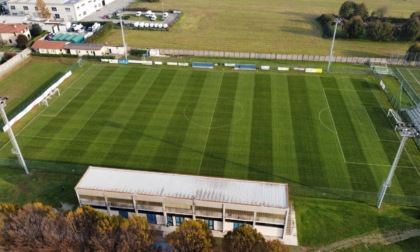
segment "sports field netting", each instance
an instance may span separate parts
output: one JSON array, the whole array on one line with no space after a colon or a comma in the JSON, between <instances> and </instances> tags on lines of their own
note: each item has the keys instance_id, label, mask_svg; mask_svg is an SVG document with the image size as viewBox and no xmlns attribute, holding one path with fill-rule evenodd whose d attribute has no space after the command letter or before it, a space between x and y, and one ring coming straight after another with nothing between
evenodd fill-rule
<instances>
[{"instance_id":1,"label":"sports field netting","mask_svg":"<svg viewBox=\"0 0 420 252\"><path fill-rule=\"evenodd\" d=\"M396 75L399 80L403 82L403 85L407 85L410 87L405 87L406 90L409 94L416 104L420 104L420 69L408 68L397 68L395 72Z\"/></svg>"},{"instance_id":2,"label":"sports field netting","mask_svg":"<svg viewBox=\"0 0 420 252\"><path fill-rule=\"evenodd\" d=\"M331 188L353 191L376 192L386 176L399 144L399 140L378 99L381 92L374 80L370 82L365 76L343 76L301 75L270 73L222 71L193 69L161 68L134 66L97 65L92 67L75 81L56 99L20 131L16 133L23 154L29 162L93 165L256 180L285 182L320 188ZM402 195L419 195L418 186L419 178L417 153L404 152L389 192ZM14 158L10 152L10 143L0 149L0 162L9 162Z\"/></svg>"}]
</instances>

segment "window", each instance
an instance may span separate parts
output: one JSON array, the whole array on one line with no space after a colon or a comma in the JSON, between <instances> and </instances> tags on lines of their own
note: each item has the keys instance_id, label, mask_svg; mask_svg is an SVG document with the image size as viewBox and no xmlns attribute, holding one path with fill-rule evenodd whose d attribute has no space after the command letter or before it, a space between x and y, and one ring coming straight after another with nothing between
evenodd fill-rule
<instances>
[{"instance_id":1,"label":"window","mask_svg":"<svg viewBox=\"0 0 420 252\"><path fill-rule=\"evenodd\" d=\"M57 8L55 7L51 7L52 11L57 11Z\"/></svg>"},{"instance_id":2,"label":"window","mask_svg":"<svg viewBox=\"0 0 420 252\"><path fill-rule=\"evenodd\" d=\"M156 214L155 214L148 213L146 214L148 223L157 224Z\"/></svg>"},{"instance_id":3,"label":"window","mask_svg":"<svg viewBox=\"0 0 420 252\"><path fill-rule=\"evenodd\" d=\"M69 8L65 8L66 13L67 12L70 12L72 10Z\"/></svg>"},{"instance_id":4,"label":"window","mask_svg":"<svg viewBox=\"0 0 420 252\"><path fill-rule=\"evenodd\" d=\"M84 10L83 15L86 15L87 12L85 11Z\"/></svg>"},{"instance_id":5,"label":"window","mask_svg":"<svg viewBox=\"0 0 420 252\"><path fill-rule=\"evenodd\" d=\"M128 218L128 212L127 211L119 210L118 212L120 213L118 214L124 218Z\"/></svg>"},{"instance_id":6,"label":"window","mask_svg":"<svg viewBox=\"0 0 420 252\"><path fill-rule=\"evenodd\" d=\"M11 39L9 39L9 43L13 43Z\"/></svg>"},{"instance_id":7,"label":"window","mask_svg":"<svg viewBox=\"0 0 420 252\"><path fill-rule=\"evenodd\" d=\"M54 16L56 19L60 19L60 15L59 14L55 14Z\"/></svg>"},{"instance_id":8,"label":"window","mask_svg":"<svg viewBox=\"0 0 420 252\"><path fill-rule=\"evenodd\" d=\"M210 230L214 230L214 220L210 219L203 219L204 222L207 223L210 229Z\"/></svg>"},{"instance_id":9,"label":"window","mask_svg":"<svg viewBox=\"0 0 420 252\"><path fill-rule=\"evenodd\" d=\"M167 226L173 226L174 225L173 222L173 216L171 215L167 215Z\"/></svg>"},{"instance_id":10,"label":"window","mask_svg":"<svg viewBox=\"0 0 420 252\"><path fill-rule=\"evenodd\" d=\"M235 229L243 225L245 223L241 222L234 222L234 227L233 228Z\"/></svg>"},{"instance_id":11,"label":"window","mask_svg":"<svg viewBox=\"0 0 420 252\"><path fill-rule=\"evenodd\" d=\"M28 6L23 6L23 10L28 10Z\"/></svg>"},{"instance_id":12,"label":"window","mask_svg":"<svg viewBox=\"0 0 420 252\"><path fill-rule=\"evenodd\" d=\"M13 5L10 6L11 10L15 10L17 8Z\"/></svg>"},{"instance_id":13,"label":"window","mask_svg":"<svg viewBox=\"0 0 420 252\"><path fill-rule=\"evenodd\" d=\"M185 219L185 217L177 216L175 217L176 221L176 226L179 226Z\"/></svg>"}]
</instances>

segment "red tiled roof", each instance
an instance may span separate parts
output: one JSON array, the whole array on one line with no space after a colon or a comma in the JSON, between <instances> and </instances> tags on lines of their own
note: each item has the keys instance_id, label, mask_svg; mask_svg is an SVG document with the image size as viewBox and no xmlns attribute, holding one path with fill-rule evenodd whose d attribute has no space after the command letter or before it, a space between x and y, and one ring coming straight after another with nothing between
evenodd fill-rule
<instances>
[{"instance_id":1,"label":"red tiled roof","mask_svg":"<svg viewBox=\"0 0 420 252\"><path fill-rule=\"evenodd\" d=\"M63 49L67 42L59 41L37 40L32 46L33 49Z\"/></svg>"},{"instance_id":2,"label":"red tiled roof","mask_svg":"<svg viewBox=\"0 0 420 252\"><path fill-rule=\"evenodd\" d=\"M0 33L19 33L28 28L28 25L26 24L0 24Z\"/></svg>"}]
</instances>

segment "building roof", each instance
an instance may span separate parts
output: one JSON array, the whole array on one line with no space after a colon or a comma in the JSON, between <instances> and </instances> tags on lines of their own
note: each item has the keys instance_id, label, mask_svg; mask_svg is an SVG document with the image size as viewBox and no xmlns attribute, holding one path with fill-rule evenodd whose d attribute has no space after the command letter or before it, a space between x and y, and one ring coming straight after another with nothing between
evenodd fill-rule
<instances>
[{"instance_id":1,"label":"building roof","mask_svg":"<svg viewBox=\"0 0 420 252\"><path fill-rule=\"evenodd\" d=\"M47 5L50 4L64 4L62 5L68 4L72 5L76 3L80 2L80 0L44 0L44 1ZM9 0L8 3L8 5L10 5L14 3L27 4L36 4L37 0Z\"/></svg>"},{"instance_id":2,"label":"building roof","mask_svg":"<svg viewBox=\"0 0 420 252\"><path fill-rule=\"evenodd\" d=\"M104 45L100 44L94 44L76 43L70 43L65 46L65 49L85 50L100 50L102 49Z\"/></svg>"},{"instance_id":3,"label":"building roof","mask_svg":"<svg viewBox=\"0 0 420 252\"><path fill-rule=\"evenodd\" d=\"M0 33L19 33L28 28L28 25L26 24L0 24Z\"/></svg>"},{"instance_id":4,"label":"building roof","mask_svg":"<svg viewBox=\"0 0 420 252\"><path fill-rule=\"evenodd\" d=\"M164 173L96 167L90 166L84 174L74 189L79 189L116 192L123 193L190 199L228 203L252 205L281 208L288 208L288 188L287 184L221 178Z\"/></svg>"},{"instance_id":5,"label":"building roof","mask_svg":"<svg viewBox=\"0 0 420 252\"><path fill-rule=\"evenodd\" d=\"M32 46L33 49L63 49L67 42L57 41L39 40L37 40Z\"/></svg>"}]
</instances>

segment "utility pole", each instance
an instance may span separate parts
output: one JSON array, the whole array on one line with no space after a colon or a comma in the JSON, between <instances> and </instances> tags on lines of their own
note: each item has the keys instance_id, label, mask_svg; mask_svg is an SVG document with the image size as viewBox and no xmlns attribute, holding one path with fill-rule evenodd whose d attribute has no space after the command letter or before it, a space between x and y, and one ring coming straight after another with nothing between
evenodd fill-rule
<instances>
[{"instance_id":1,"label":"utility pole","mask_svg":"<svg viewBox=\"0 0 420 252\"><path fill-rule=\"evenodd\" d=\"M409 137L415 137L419 135L419 134L415 128L415 127L408 125L403 124L405 123L398 123L396 127L396 131L397 129L402 137L402 139L399 148L395 157L389 173L387 178L383 183L381 189L379 193L379 196L377 204L377 208L380 209L382 202L386 192L387 188L391 186L391 182L400 158L404 148L406 142Z\"/></svg>"},{"instance_id":2,"label":"utility pole","mask_svg":"<svg viewBox=\"0 0 420 252\"><path fill-rule=\"evenodd\" d=\"M333 50L336 34L338 24L343 20L340 18L336 18L334 19L335 25L333 36L330 52L330 54L328 63L327 72L330 72L330 68L332 59L333 57Z\"/></svg>"},{"instance_id":3,"label":"utility pole","mask_svg":"<svg viewBox=\"0 0 420 252\"><path fill-rule=\"evenodd\" d=\"M7 131L8 134L13 147L12 149L12 153L16 155L20 164L24 169L26 174L29 174L29 172L17 142L8 119L5 111L4 108L6 106L6 102L8 99L8 97L0 97L0 110L4 123L4 131Z\"/></svg>"}]
</instances>

